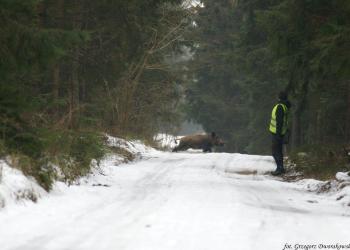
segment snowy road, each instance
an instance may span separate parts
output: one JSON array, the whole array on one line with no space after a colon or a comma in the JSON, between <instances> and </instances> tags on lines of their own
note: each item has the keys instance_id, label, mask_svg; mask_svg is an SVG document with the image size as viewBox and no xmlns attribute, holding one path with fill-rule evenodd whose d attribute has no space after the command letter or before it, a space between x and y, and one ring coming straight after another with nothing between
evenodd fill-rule
<instances>
[{"instance_id":1,"label":"snowy road","mask_svg":"<svg viewBox=\"0 0 350 250\"><path fill-rule=\"evenodd\" d=\"M285 244L315 244L338 243L349 244L350 228L350 220L349 213L331 198L305 191L302 185L282 182L262 174L274 168L270 157L231 154L173 153L150 152L143 160L132 164L109 167L108 176L98 176L91 182L79 186L63 187L56 187L52 195L43 198L36 204L26 203L0 212L0 250L7 250L140 250L164 250L168 249L187 250L223 249L252 250L282 250ZM106 185L93 187L92 183Z\"/></svg>"}]
</instances>

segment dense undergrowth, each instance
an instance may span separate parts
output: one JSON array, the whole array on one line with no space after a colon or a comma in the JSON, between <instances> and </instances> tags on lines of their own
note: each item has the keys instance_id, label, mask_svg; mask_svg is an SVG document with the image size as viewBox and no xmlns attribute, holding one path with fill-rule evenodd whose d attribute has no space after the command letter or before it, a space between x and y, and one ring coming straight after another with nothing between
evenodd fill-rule
<instances>
[{"instance_id":1,"label":"dense undergrowth","mask_svg":"<svg viewBox=\"0 0 350 250\"><path fill-rule=\"evenodd\" d=\"M105 141L105 136L94 132L55 131L55 133L49 133L46 131L36 135L38 137L27 137L27 142L25 143L21 140L17 141L13 141L13 144L8 145L8 155L5 157L3 150L3 157L7 158L13 167L20 169L26 175L34 177L41 186L47 190L50 190L54 181L58 179L70 183L80 177L89 173L92 165L100 163L99 161L108 151Z\"/></svg>"},{"instance_id":2,"label":"dense undergrowth","mask_svg":"<svg viewBox=\"0 0 350 250\"><path fill-rule=\"evenodd\" d=\"M350 171L350 162L346 152L342 149L335 145L334 146L326 145L309 145L301 147L296 151L292 152L289 157L295 170L302 173L304 177L309 178L313 178L321 180L329 180L335 178L335 174L338 172L345 172Z\"/></svg>"}]
</instances>

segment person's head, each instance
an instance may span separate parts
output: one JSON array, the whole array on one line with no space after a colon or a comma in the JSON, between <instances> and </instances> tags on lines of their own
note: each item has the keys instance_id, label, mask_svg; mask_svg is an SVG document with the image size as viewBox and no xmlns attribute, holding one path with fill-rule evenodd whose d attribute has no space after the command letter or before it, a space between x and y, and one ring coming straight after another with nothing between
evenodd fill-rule
<instances>
[{"instance_id":1,"label":"person's head","mask_svg":"<svg viewBox=\"0 0 350 250\"><path fill-rule=\"evenodd\" d=\"M284 103L287 107L287 108L291 108L292 106L289 100L288 99L288 95L285 91L281 91L278 96L279 101Z\"/></svg>"},{"instance_id":2,"label":"person's head","mask_svg":"<svg viewBox=\"0 0 350 250\"><path fill-rule=\"evenodd\" d=\"M279 100L282 101L287 101L288 100L288 96L286 92L285 91L281 91L278 96Z\"/></svg>"}]
</instances>

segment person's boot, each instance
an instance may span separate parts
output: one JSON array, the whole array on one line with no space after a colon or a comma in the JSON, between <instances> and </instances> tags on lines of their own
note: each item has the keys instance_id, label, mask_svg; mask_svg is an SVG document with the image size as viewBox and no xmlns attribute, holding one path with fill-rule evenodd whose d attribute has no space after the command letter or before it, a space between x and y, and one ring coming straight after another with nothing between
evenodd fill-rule
<instances>
[{"instance_id":1,"label":"person's boot","mask_svg":"<svg viewBox=\"0 0 350 250\"><path fill-rule=\"evenodd\" d=\"M271 175L276 176L281 175L281 172L278 170L274 170L276 171L271 172Z\"/></svg>"},{"instance_id":2,"label":"person's boot","mask_svg":"<svg viewBox=\"0 0 350 250\"><path fill-rule=\"evenodd\" d=\"M280 167L278 167L275 171L271 173L273 176L276 176L284 174L285 172L284 168Z\"/></svg>"}]
</instances>

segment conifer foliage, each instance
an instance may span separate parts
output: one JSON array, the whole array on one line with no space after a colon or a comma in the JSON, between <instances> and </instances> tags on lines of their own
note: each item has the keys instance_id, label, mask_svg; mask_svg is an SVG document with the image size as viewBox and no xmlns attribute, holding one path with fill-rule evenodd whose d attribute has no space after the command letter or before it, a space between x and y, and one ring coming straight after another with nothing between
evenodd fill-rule
<instances>
[{"instance_id":1,"label":"conifer foliage","mask_svg":"<svg viewBox=\"0 0 350 250\"><path fill-rule=\"evenodd\" d=\"M226 150L251 153L270 153L270 138L268 126L272 108L277 99L278 92L284 89L288 92L293 105L292 110L291 146L295 149L308 146L310 148L324 147L340 149L350 141L350 134L350 2L345 0L328 1L308 0L258 1L254 0L240 1L219 0L215 1L203 0L204 8L197 8L195 18L195 26L189 36L194 41L192 50L194 54L187 73L191 75L188 92L189 114L208 130L216 131L224 136L228 141Z\"/></svg>"},{"instance_id":2,"label":"conifer foliage","mask_svg":"<svg viewBox=\"0 0 350 250\"><path fill-rule=\"evenodd\" d=\"M175 51L186 22L186 11L180 0L114 0L110 1L52 0L0 0L0 151L2 155L13 154L25 160L29 174L48 173L43 167L48 162L60 164L73 161L80 165L88 166L91 159L101 157L103 149L100 136L104 131L121 136L136 136L140 138L151 138L160 126L169 127L176 123L176 104L180 95L178 83L165 58Z\"/></svg>"}]
</instances>

